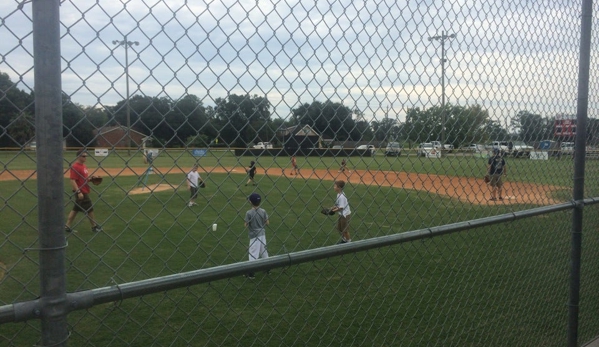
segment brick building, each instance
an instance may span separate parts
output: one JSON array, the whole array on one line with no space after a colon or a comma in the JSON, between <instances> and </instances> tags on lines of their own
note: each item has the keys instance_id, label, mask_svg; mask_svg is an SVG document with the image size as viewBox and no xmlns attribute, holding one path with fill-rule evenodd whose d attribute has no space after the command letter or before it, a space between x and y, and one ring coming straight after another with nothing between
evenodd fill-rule
<instances>
[{"instance_id":1,"label":"brick building","mask_svg":"<svg viewBox=\"0 0 599 347\"><path fill-rule=\"evenodd\" d=\"M128 147L127 134L127 127L123 126L113 126L111 127L105 127L98 130L94 130L94 134L96 138L96 147ZM147 137L147 135L131 129L129 133L131 140L131 147L142 147L143 139Z\"/></svg>"}]
</instances>

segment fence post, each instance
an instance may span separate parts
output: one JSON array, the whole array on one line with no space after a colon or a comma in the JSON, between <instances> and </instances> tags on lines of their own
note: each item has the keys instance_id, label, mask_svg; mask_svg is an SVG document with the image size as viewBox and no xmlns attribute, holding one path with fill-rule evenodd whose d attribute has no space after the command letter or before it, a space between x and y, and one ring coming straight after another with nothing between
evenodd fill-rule
<instances>
[{"instance_id":1,"label":"fence post","mask_svg":"<svg viewBox=\"0 0 599 347\"><path fill-rule=\"evenodd\" d=\"M43 346L66 346L68 337L66 307L65 263L64 200L62 115L60 33L59 1L32 1L34 66L35 116L37 152L38 223L39 241L40 301L39 314L41 321L41 337Z\"/></svg>"},{"instance_id":2,"label":"fence post","mask_svg":"<svg viewBox=\"0 0 599 347\"><path fill-rule=\"evenodd\" d=\"M583 212L585 160L586 132L588 105L590 65L592 22L592 0L583 0L581 10L581 33L579 57L579 68L577 114L577 127L575 143L575 157L573 183L573 199L577 205L572 214L571 262L570 279L568 337L568 347L575 347L578 343L578 333L580 282Z\"/></svg>"}]
</instances>

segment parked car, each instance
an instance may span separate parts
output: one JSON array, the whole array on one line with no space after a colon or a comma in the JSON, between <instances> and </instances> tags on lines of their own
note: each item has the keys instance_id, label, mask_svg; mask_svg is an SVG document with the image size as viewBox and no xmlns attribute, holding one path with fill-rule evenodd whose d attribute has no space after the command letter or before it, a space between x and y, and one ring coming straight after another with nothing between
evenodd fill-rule
<instances>
[{"instance_id":1,"label":"parked car","mask_svg":"<svg viewBox=\"0 0 599 347\"><path fill-rule=\"evenodd\" d=\"M434 148L438 149L442 149L450 153L453 151L454 147L452 144L446 144L442 145L440 141L431 141L432 144Z\"/></svg>"},{"instance_id":2,"label":"parked car","mask_svg":"<svg viewBox=\"0 0 599 347\"><path fill-rule=\"evenodd\" d=\"M478 153L482 152L485 148L485 146L480 144L470 144L470 145L462 147L461 150L461 151L466 152Z\"/></svg>"},{"instance_id":3,"label":"parked car","mask_svg":"<svg viewBox=\"0 0 599 347\"><path fill-rule=\"evenodd\" d=\"M497 148L498 149L503 153L505 153L509 152L509 142L507 141L494 141L486 145L486 149L490 151Z\"/></svg>"},{"instance_id":4,"label":"parked car","mask_svg":"<svg viewBox=\"0 0 599 347\"><path fill-rule=\"evenodd\" d=\"M272 149L273 147L273 145L269 142L258 142L257 144L253 146L253 148L258 149Z\"/></svg>"},{"instance_id":5,"label":"parked car","mask_svg":"<svg viewBox=\"0 0 599 347\"><path fill-rule=\"evenodd\" d=\"M399 142L388 142L387 146L385 150L385 155L388 156L400 156L401 154L401 147Z\"/></svg>"},{"instance_id":6,"label":"parked car","mask_svg":"<svg viewBox=\"0 0 599 347\"><path fill-rule=\"evenodd\" d=\"M523 141L514 141L508 143L508 150L511 155L515 157L526 157L526 158L530 157L530 153L535 149L531 146L526 145Z\"/></svg>"},{"instance_id":7,"label":"parked car","mask_svg":"<svg viewBox=\"0 0 599 347\"><path fill-rule=\"evenodd\" d=\"M562 142L560 145L560 151L561 155L573 155L574 153L574 149L575 143L573 142Z\"/></svg>"},{"instance_id":8,"label":"parked car","mask_svg":"<svg viewBox=\"0 0 599 347\"><path fill-rule=\"evenodd\" d=\"M435 150L440 150L434 146L433 143L421 143L418 148L417 155L417 156L422 157L426 157L428 152L429 156L431 154L435 154Z\"/></svg>"},{"instance_id":9,"label":"parked car","mask_svg":"<svg viewBox=\"0 0 599 347\"><path fill-rule=\"evenodd\" d=\"M356 149L361 150L370 150L372 154L373 153L377 150L376 149L374 145L360 145L356 147Z\"/></svg>"}]
</instances>

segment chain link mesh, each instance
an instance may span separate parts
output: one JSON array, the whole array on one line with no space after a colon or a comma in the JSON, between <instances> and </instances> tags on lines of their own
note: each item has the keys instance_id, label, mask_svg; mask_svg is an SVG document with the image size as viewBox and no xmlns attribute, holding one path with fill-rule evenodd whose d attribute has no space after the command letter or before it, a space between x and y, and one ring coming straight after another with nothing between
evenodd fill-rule
<instances>
[{"instance_id":1,"label":"chain link mesh","mask_svg":"<svg viewBox=\"0 0 599 347\"><path fill-rule=\"evenodd\" d=\"M67 293L81 292L202 269L220 270L247 261L249 238L244 223L250 193L259 193L271 221L265 232L270 256L277 256L320 249L338 243L337 218L320 215L320 208L335 205L334 180L344 180L351 209L350 233L353 243L465 221L503 216L572 200L580 22L580 4L563 1L482 2L470 1L425 2L353 1L168 1L134 0L125 2L64 1L60 6L65 194L64 221L74 205L69 176L78 148L88 148L87 168L105 179L90 192L96 219L90 222L80 212L69 225L66 269ZM118 346L338 346L342 345L479 346L563 346L567 312L572 212L560 211L339 256L332 246L328 258L256 273L256 280L238 276L72 311L68 315L69 345ZM39 298L37 145L46 134L35 129L32 1L0 3L0 141L1 175L0 305L9 305ZM585 210L580 315L580 343L596 338L597 321L597 206L587 206ZM586 145L586 155L585 197L599 197L597 168L599 131L596 70L592 65ZM41 326L36 320L0 325L0 346L40 345ZM506 161L502 190L494 192L482 181L496 148ZM195 163L206 187L191 199L186 177ZM258 171L253 179L247 175L253 161Z\"/></svg>"}]
</instances>

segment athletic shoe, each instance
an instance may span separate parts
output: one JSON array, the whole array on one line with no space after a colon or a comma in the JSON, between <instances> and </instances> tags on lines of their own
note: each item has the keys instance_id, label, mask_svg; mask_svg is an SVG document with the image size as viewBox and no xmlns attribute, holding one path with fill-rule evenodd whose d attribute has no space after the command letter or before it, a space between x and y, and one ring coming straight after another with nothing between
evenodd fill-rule
<instances>
[{"instance_id":1,"label":"athletic shoe","mask_svg":"<svg viewBox=\"0 0 599 347\"><path fill-rule=\"evenodd\" d=\"M103 232L103 230L101 226L99 225L95 225L97 226L92 227L92 232Z\"/></svg>"},{"instance_id":2,"label":"athletic shoe","mask_svg":"<svg viewBox=\"0 0 599 347\"><path fill-rule=\"evenodd\" d=\"M255 278L255 277L254 273L250 273L246 275L243 276L251 280L254 280Z\"/></svg>"},{"instance_id":3,"label":"athletic shoe","mask_svg":"<svg viewBox=\"0 0 599 347\"><path fill-rule=\"evenodd\" d=\"M349 241L347 241L343 239L338 242L336 243L339 244L344 244L348 242Z\"/></svg>"},{"instance_id":4,"label":"athletic shoe","mask_svg":"<svg viewBox=\"0 0 599 347\"><path fill-rule=\"evenodd\" d=\"M187 204L188 207L192 207L193 205L191 202Z\"/></svg>"},{"instance_id":5,"label":"athletic shoe","mask_svg":"<svg viewBox=\"0 0 599 347\"><path fill-rule=\"evenodd\" d=\"M73 231L70 227L66 226L65 227L65 232L70 233Z\"/></svg>"}]
</instances>

